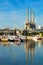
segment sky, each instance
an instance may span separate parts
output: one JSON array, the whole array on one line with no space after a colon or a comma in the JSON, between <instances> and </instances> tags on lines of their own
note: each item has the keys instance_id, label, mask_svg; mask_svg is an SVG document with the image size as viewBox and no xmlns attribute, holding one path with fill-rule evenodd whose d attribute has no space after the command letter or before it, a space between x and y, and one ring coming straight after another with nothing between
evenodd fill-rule
<instances>
[{"instance_id":1,"label":"sky","mask_svg":"<svg viewBox=\"0 0 43 65\"><path fill-rule=\"evenodd\" d=\"M8 28L8 27L12 29L17 28L24 28L25 27L26 17L26 9L28 8L30 12L30 9L33 9L34 10L34 14L35 18L34 16L35 19L36 27L39 25L43 26L43 0L0 0L0 28L4 29L2 28Z\"/></svg>"}]
</instances>

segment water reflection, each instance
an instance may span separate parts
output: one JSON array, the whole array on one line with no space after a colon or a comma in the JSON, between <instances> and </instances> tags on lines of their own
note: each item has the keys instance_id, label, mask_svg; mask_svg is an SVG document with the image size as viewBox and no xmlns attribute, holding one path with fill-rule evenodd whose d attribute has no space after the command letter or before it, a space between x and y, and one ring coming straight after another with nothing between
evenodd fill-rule
<instances>
[{"instance_id":1,"label":"water reflection","mask_svg":"<svg viewBox=\"0 0 43 65\"><path fill-rule=\"evenodd\" d=\"M0 61L1 62L2 62L2 64L0 63L0 65L39 65L41 64L42 65L43 64L42 59L43 61L43 51L42 53L43 49L42 51L43 47L43 41L41 40L40 39L37 43L31 40L28 41L26 41L21 43L17 42L19 43L15 42L0 42L0 58L1 56ZM37 58L40 62L38 64ZM40 59L39 57L40 54Z\"/></svg>"},{"instance_id":2,"label":"water reflection","mask_svg":"<svg viewBox=\"0 0 43 65\"><path fill-rule=\"evenodd\" d=\"M1 45L8 46L9 46L9 42L1 42Z\"/></svg>"},{"instance_id":3,"label":"water reflection","mask_svg":"<svg viewBox=\"0 0 43 65\"><path fill-rule=\"evenodd\" d=\"M43 42L43 40L39 40L38 42L38 46L41 47Z\"/></svg>"},{"instance_id":4,"label":"water reflection","mask_svg":"<svg viewBox=\"0 0 43 65\"><path fill-rule=\"evenodd\" d=\"M26 51L26 65L28 65L29 61L30 60L31 60L31 64L34 60L32 59L34 58L35 50L35 42L33 41L26 41L24 45L24 47Z\"/></svg>"}]
</instances>

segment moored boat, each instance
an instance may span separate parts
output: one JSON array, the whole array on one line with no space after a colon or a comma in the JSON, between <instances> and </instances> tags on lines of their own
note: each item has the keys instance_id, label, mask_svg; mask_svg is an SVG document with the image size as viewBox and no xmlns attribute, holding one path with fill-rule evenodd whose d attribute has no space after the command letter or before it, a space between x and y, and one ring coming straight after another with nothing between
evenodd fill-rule
<instances>
[{"instance_id":1,"label":"moored boat","mask_svg":"<svg viewBox=\"0 0 43 65\"><path fill-rule=\"evenodd\" d=\"M3 42L8 42L8 38L4 37L2 37L1 40Z\"/></svg>"},{"instance_id":2,"label":"moored boat","mask_svg":"<svg viewBox=\"0 0 43 65\"><path fill-rule=\"evenodd\" d=\"M16 36L14 39L15 42L20 42L22 40L20 38Z\"/></svg>"},{"instance_id":3,"label":"moored boat","mask_svg":"<svg viewBox=\"0 0 43 65\"><path fill-rule=\"evenodd\" d=\"M20 41L25 41L26 40L26 36L21 35L18 37L22 40Z\"/></svg>"},{"instance_id":4,"label":"moored boat","mask_svg":"<svg viewBox=\"0 0 43 65\"><path fill-rule=\"evenodd\" d=\"M43 38L42 33L39 34L37 39L40 40L42 40Z\"/></svg>"},{"instance_id":5,"label":"moored boat","mask_svg":"<svg viewBox=\"0 0 43 65\"><path fill-rule=\"evenodd\" d=\"M34 36L32 40L34 40L35 42L39 41L37 39L37 36Z\"/></svg>"},{"instance_id":6,"label":"moored boat","mask_svg":"<svg viewBox=\"0 0 43 65\"><path fill-rule=\"evenodd\" d=\"M37 40L42 40L43 38L43 37L38 37Z\"/></svg>"},{"instance_id":7,"label":"moored boat","mask_svg":"<svg viewBox=\"0 0 43 65\"><path fill-rule=\"evenodd\" d=\"M34 36L33 39L35 41L42 40L43 38L43 36L42 36L36 35L38 36Z\"/></svg>"},{"instance_id":8,"label":"moored boat","mask_svg":"<svg viewBox=\"0 0 43 65\"><path fill-rule=\"evenodd\" d=\"M12 42L16 42L15 41L17 42L20 41L20 38L16 36L8 36L8 41Z\"/></svg>"},{"instance_id":9,"label":"moored boat","mask_svg":"<svg viewBox=\"0 0 43 65\"><path fill-rule=\"evenodd\" d=\"M15 36L8 35L8 41L13 42L14 42L14 40Z\"/></svg>"}]
</instances>

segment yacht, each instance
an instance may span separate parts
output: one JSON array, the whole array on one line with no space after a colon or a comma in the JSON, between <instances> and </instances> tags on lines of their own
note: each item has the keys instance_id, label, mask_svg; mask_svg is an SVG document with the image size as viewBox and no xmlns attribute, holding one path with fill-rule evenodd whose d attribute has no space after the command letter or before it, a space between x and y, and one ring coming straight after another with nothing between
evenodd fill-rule
<instances>
[{"instance_id":1,"label":"yacht","mask_svg":"<svg viewBox=\"0 0 43 65\"><path fill-rule=\"evenodd\" d=\"M42 40L43 38L43 36L37 35L33 37L34 42L35 41Z\"/></svg>"},{"instance_id":2,"label":"yacht","mask_svg":"<svg viewBox=\"0 0 43 65\"><path fill-rule=\"evenodd\" d=\"M22 41L21 40L17 35L14 39L15 43L16 42Z\"/></svg>"},{"instance_id":3,"label":"yacht","mask_svg":"<svg viewBox=\"0 0 43 65\"><path fill-rule=\"evenodd\" d=\"M19 39L20 37L21 41L25 41L26 40L26 36L20 35L19 34Z\"/></svg>"},{"instance_id":4,"label":"yacht","mask_svg":"<svg viewBox=\"0 0 43 65\"><path fill-rule=\"evenodd\" d=\"M14 42L14 40L15 36L9 35L8 36L8 41Z\"/></svg>"},{"instance_id":5,"label":"yacht","mask_svg":"<svg viewBox=\"0 0 43 65\"><path fill-rule=\"evenodd\" d=\"M8 38L4 36L2 36L1 41L4 42L8 42Z\"/></svg>"},{"instance_id":6,"label":"yacht","mask_svg":"<svg viewBox=\"0 0 43 65\"><path fill-rule=\"evenodd\" d=\"M8 41L16 42L15 41L17 42L21 40L20 39L19 37L14 35L15 36L9 35L8 37Z\"/></svg>"}]
</instances>

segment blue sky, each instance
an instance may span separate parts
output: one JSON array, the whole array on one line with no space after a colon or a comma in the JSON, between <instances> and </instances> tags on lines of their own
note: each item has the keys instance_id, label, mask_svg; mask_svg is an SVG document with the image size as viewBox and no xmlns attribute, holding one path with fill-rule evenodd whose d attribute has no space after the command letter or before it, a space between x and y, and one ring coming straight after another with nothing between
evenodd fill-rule
<instances>
[{"instance_id":1,"label":"blue sky","mask_svg":"<svg viewBox=\"0 0 43 65\"><path fill-rule=\"evenodd\" d=\"M31 8L34 10L35 16L35 20L36 26L40 25L43 26L43 0L0 0L0 28L5 28L10 27L11 29L18 28L22 28L26 26L24 25L26 21L26 9L28 6L29 11Z\"/></svg>"}]
</instances>

